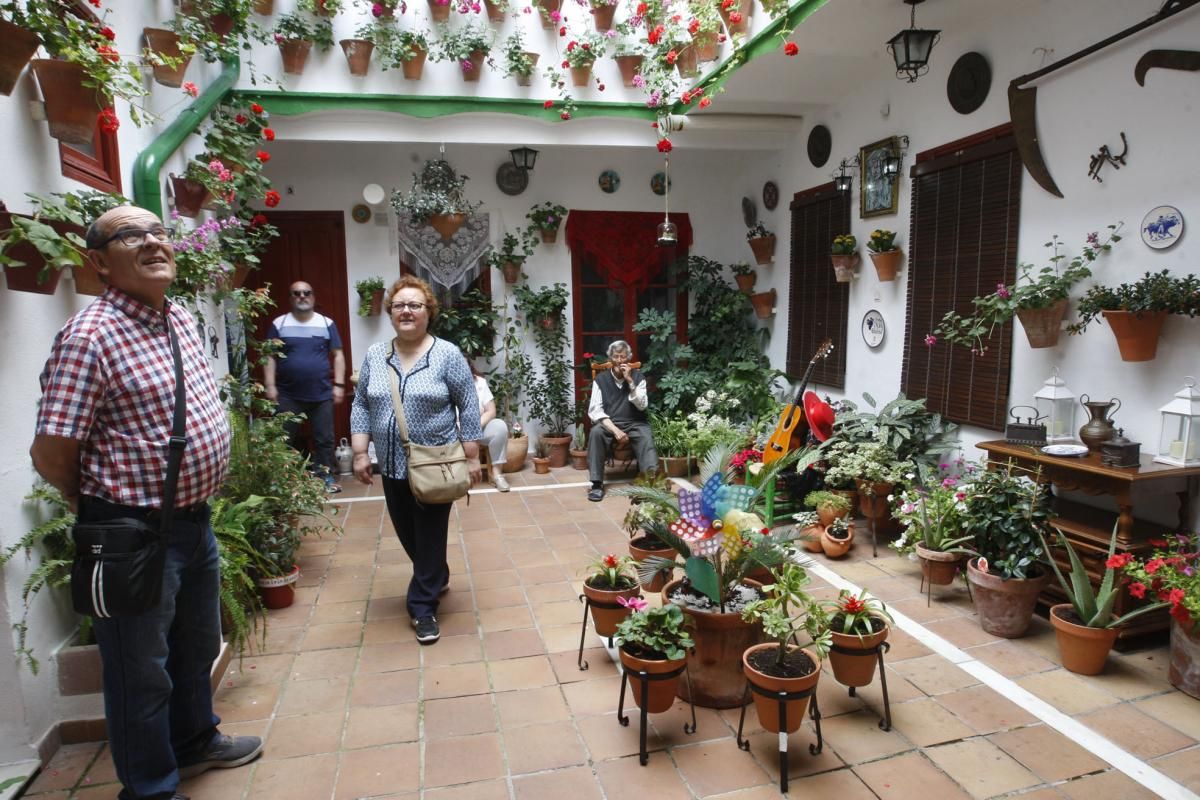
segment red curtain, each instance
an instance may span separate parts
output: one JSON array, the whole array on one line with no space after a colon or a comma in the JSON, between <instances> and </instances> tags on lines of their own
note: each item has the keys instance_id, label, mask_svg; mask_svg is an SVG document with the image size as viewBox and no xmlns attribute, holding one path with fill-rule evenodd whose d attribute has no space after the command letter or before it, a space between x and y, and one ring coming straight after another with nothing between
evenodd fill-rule
<instances>
[{"instance_id":1,"label":"red curtain","mask_svg":"<svg viewBox=\"0 0 1200 800\"><path fill-rule=\"evenodd\" d=\"M678 231L678 241L675 247L658 247L657 242L657 227L663 220L663 214L655 212L621 212L572 210L568 217L566 228L567 245L574 251L587 253L594 259L600 273L609 279L637 288L647 286L652 278L661 271L663 265L688 252L692 243L692 228L687 214L670 214L670 220L676 224Z\"/></svg>"}]
</instances>

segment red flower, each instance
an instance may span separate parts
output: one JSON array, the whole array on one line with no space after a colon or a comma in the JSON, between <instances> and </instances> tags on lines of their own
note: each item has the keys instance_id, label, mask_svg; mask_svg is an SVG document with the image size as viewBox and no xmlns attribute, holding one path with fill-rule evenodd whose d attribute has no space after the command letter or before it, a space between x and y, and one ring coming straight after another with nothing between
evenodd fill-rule
<instances>
[{"instance_id":1,"label":"red flower","mask_svg":"<svg viewBox=\"0 0 1200 800\"><path fill-rule=\"evenodd\" d=\"M1128 553L1114 555L1106 561L1106 567L1112 569L1120 569L1124 567L1132 561L1132 555Z\"/></svg>"},{"instance_id":2,"label":"red flower","mask_svg":"<svg viewBox=\"0 0 1200 800\"><path fill-rule=\"evenodd\" d=\"M858 614L868 610L865 602L853 596L847 596L842 603L842 610L848 614Z\"/></svg>"},{"instance_id":3,"label":"red flower","mask_svg":"<svg viewBox=\"0 0 1200 800\"><path fill-rule=\"evenodd\" d=\"M99 32L101 36L102 36L110 41L115 41L116 36L114 31L109 27L106 26L101 28Z\"/></svg>"},{"instance_id":4,"label":"red flower","mask_svg":"<svg viewBox=\"0 0 1200 800\"><path fill-rule=\"evenodd\" d=\"M1151 539L1147 541L1151 546L1160 548L1168 546L1166 540L1162 539Z\"/></svg>"},{"instance_id":5,"label":"red flower","mask_svg":"<svg viewBox=\"0 0 1200 800\"><path fill-rule=\"evenodd\" d=\"M561 65L563 69L565 69L569 67L569 62L566 60L564 60Z\"/></svg>"},{"instance_id":6,"label":"red flower","mask_svg":"<svg viewBox=\"0 0 1200 800\"><path fill-rule=\"evenodd\" d=\"M573 40L568 43L567 48L567 52L572 52L577 45L576 41Z\"/></svg>"},{"instance_id":7,"label":"red flower","mask_svg":"<svg viewBox=\"0 0 1200 800\"><path fill-rule=\"evenodd\" d=\"M250 110L256 115L260 115L263 113L264 109L260 104L256 103L252 103L250 106Z\"/></svg>"},{"instance_id":8,"label":"red flower","mask_svg":"<svg viewBox=\"0 0 1200 800\"><path fill-rule=\"evenodd\" d=\"M185 82L181 87L183 92L193 97L197 97L199 92L197 85L193 82Z\"/></svg>"},{"instance_id":9,"label":"red flower","mask_svg":"<svg viewBox=\"0 0 1200 800\"><path fill-rule=\"evenodd\" d=\"M1145 569L1147 574L1154 575L1163 565L1164 561L1160 558L1152 559L1146 563Z\"/></svg>"},{"instance_id":10,"label":"red flower","mask_svg":"<svg viewBox=\"0 0 1200 800\"><path fill-rule=\"evenodd\" d=\"M741 23L743 19L743 15L739 12L729 12L729 20L732 25L736 25Z\"/></svg>"},{"instance_id":11,"label":"red flower","mask_svg":"<svg viewBox=\"0 0 1200 800\"><path fill-rule=\"evenodd\" d=\"M737 0L722 0L721 4L721 8L727 11L734 6Z\"/></svg>"},{"instance_id":12,"label":"red flower","mask_svg":"<svg viewBox=\"0 0 1200 800\"><path fill-rule=\"evenodd\" d=\"M245 125L249 119L245 115L241 114L237 114L235 118L235 122L240 125Z\"/></svg>"},{"instance_id":13,"label":"red flower","mask_svg":"<svg viewBox=\"0 0 1200 800\"><path fill-rule=\"evenodd\" d=\"M602 562L606 568L616 568L619 563L617 557L612 554L608 554L603 557Z\"/></svg>"},{"instance_id":14,"label":"red flower","mask_svg":"<svg viewBox=\"0 0 1200 800\"><path fill-rule=\"evenodd\" d=\"M702 108L706 108L711 105L712 101L710 97L704 97L700 100L699 107Z\"/></svg>"},{"instance_id":15,"label":"red flower","mask_svg":"<svg viewBox=\"0 0 1200 800\"><path fill-rule=\"evenodd\" d=\"M636 10L636 16L642 17L647 13L648 9L648 3L642 2L637 5Z\"/></svg>"},{"instance_id":16,"label":"red flower","mask_svg":"<svg viewBox=\"0 0 1200 800\"><path fill-rule=\"evenodd\" d=\"M1167 597L1167 601L1173 605L1179 605L1185 599L1185 593L1183 589L1179 588L1171 589Z\"/></svg>"},{"instance_id":17,"label":"red flower","mask_svg":"<svg viewBox=\"0 0 1200 800\"><path fill-rule=\"evenodd\" d=\"M117 63L120 59L118 52L113 48L107 45L100 45L96 47L97 52L106 60L112 63Z\"/></svg>"},{"instance_id":18,"label":"red flower","mask_svg":"<svg viewBox=\"0 0 1200 800\"><path fill-rule=\"evenodd\" d=\"M1182 625L1190 625L1191 621L1191 616L1186 607L1182 603L1172 606L1170 614L1175 621Z\"/></svg>"},{"instance_id":19,"label":"red flower","mask_svg":"<svg viewBox=\"0 0 1200 800\"><path fill-rule=\"evenodd\" d=\"M254 215L251 220L251 227L255 227L267 224L268 220L266 216L260 213Z\"/></svg>"},{"instance_id":20,"label":"red flower","mask_svg":"<svg viewBox=\"0 0 1200 800\"><path fill-rule=\"evenodd\" d=\"M270 128L264 128L262 133L263 137L266 141L274 141L275 137L275 132Z\"/></svg>"},{"instance_id":21,"label":"red flower","mask_svg":"<svg viewBox=\"0 0 1200 800\"><path fill-rule=\"evenodd\" d=\"M672 151L673 145L669 139L664 138L659 141L657 145L657 150L662 153L668 153Z\"/></svg>"},{"instance_id":22,"label":"red flower","mask_svg":"<svg viewBox=\"0 0 1200 800\"><path fill-rule=\"evenodd\" d=\"M1147 587L1142 582L1134 582L1129 585L1129 592L1132 597L1139 599L1143 599L1145 596Z\"/></svg>"},{"instance_id":23,"label":"red flower","mask_svg":"<svg viewBox=\"0 0 1200 800\"><path fill-rule=\"evenodd\" d=\"M590 360L590 359L594 358L594 353L589 352L585 352L582 354L582 358L586 360Z\"/></svg>"},{"instance_id":24,"label":"red flower","mask_svg":"<svg viewBox=\"0 0 1200 800\"><path fill-rule=\"evenodd\" d=\"M684 91L681 96L681 101L685 104L691 103L691 93L688 91Z\"/></svg>"},{"instance_id":25,"label":"red flower","mask_svg":"<svg viewBox=\"0 0 1200 800\"><path fill-rule=\"evenodd\" d=\"M798 45L794 42L787 42L784 47L784 51L786 55L790 56L794 56L798 54Z\"/></svg>"},{"instance_id":26,"label":"red flower","mask_svg":"<svg viewBox=\"0 0 1200 800\"><path fill-rule=\"evenodd\" d=\"M671 17L671 21L675 23L679 23L681 20L681 16L679 15L674 15Z\"/></svg>"},{"instance_id":27,"label":"red flower","mask_svg":"<svg viewBox=\"0 0 1200 800\"><path fill-rule=\"evenodd\" d=\"M565 26L563 26L559 28L559 32L558 32L560 37L566 35L566 30L567 30Z\"/></svg>"},{"instance_id":28,"label":"red flower","mask_svg":"<svg viewBox=\"0 0 1200 800\"><path fill-rule=\"evenodd\" d=\"M599 83L597 89L602 92L605 90L605 86L603 83Z\"/></svg>"},{"instance_id":29,"label":"red flower","mask_svg":"<svg viewBox=\"0 0 1200 800\"><path fill-rule=\"evenodd\" d=\"M653 45L657 45L663 35L664 29L662 25L658 25L654 29L650 31L647 37L649 44Z\"/></svg>"},{"instance_id":30,"label":"red flower","mask_svg":"<svg viewBox=\"0 0 1200 800\"><path fill-rule=\"evenodd\" d=\"M582 49L586 51L590 51L590 44L585 42L581 45Z\"/></svg>"},{"instance_id":31,"label":"red flower","mask_svg":"<svg viewBox=\"0 0 1200 800\"><path fill-rule=\"evenodd\" d=\"M267 191L264 197L265 204L269 207L275 207L281 202L281 196L278 191L272 189Z\"/></svg>"},{"instance_id":32,"label":"red flower","mask_svg":"<svg viewBox=\"0 0 1200 800\"><path fill-rule=\"evenodd\" d=\"M549 109L553 107L554 101L552 100L545 100L543 104L544 109Z\"/></svg>"},{"instance_id":33,"label":"red flower","mask_svg":"<svg viewBox=\"0 0 1200 800\"><path fill-rule=\"evenodd\" d=\"M674 50L669 50L665 57L666 62L670 65L674 65L676 62L678 57L678 53Z\"/></svg>"},{"instance_id":34,"label":"red flower","mask_svg":"<svg viewBox=\"0 0 1200 800\"><path fill-rule=\"evenodd\" d=\"M720 33L718 36L718 43L722 43L722 44L726 41L727 37L725 33Z\"/></svg>"},{"instance_id":35,"label":"red flower","mask_svg":"<svg viewBox=\"0 0 1200 800\"><path fill-rule=\"evenodd\" d=\"M688 25L687 29L689 34L694 35L697 33L700 27L700 23L698 19L692 19Z\"/></svg>"},{"instance_id":36,"label":"red flower","mask_svg":"<svg viewBox=\"0 0 1200 800\"><path fill-rule=\"evenodd\" d=\"M567 121L571 119L571 115L569 111L565 110L561 112L560 117L562 120Z\"/></svg>"},{"instance_id":37,"label":"red flower","mask_svg":"<svg viewBox=\"0 0 1200 800\"><path fill-rule=\"evenodd\" d=\"M256 153L256 159L261 163L267 163L271 157L269 152L261 150Z\"/></svg>"},{"instance_id":38,"label":"red flower","mask_svg":"<svg viewBox=\"0 0 1200 800\"><path fill-rule=\"evenodd\" d=\"M99 125L104 132L112 134L118 131L120 124L119 120L113 108L109 107L102 110L98 116Z\"/></svg>"}]
</instances>

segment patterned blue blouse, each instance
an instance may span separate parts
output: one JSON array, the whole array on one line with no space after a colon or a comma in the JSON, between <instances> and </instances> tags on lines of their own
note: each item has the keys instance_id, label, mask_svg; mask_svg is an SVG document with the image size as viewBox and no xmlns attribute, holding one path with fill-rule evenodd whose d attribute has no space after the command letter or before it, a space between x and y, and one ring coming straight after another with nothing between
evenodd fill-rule
<instances>
[{"instance_id":1,"label":"patterned blue blouse","mask_svg":"<svg viewBox=\"0 0 1200 800\"><path fill-rule=\"evenodd\" d=\"M359 372L359 379L351 410L351 433L370 433L374 443L382 474L388 478L402 479L407 476L407 460L397 428L392 400L389 369L400 377L400 389L410 440L422 445L444 445L460 438L465 441L482 440L479 405L472 374L464 356L454 344L435 336L433 344L406 376L390 340L374 344L368 350ZM457 422L463 420L461 431Z\"/></svg>"}]
</instances>

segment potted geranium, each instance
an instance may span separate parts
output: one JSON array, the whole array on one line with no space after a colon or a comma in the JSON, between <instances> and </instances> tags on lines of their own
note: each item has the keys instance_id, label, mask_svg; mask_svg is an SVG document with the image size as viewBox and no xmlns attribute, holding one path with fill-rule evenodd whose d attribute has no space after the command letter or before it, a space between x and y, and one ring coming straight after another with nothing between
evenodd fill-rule
<instances>
[{"instance_id":1,"label":"potted geranium","mask_svg":"<svg viewBox=\"0 0 1200 800\"><path fill-rule=\"evenodd\" d=\"M1070 293L1074 286L1092 275L1089 265L1121 239L1120 223L1108 226L1108 237L1102 243L1099 232L1089 234L1080 254L1063 265L1066 256L1060 250L1059 238L1055 236L1046 245L1052 252L1050 263L1036 272L1033 264L1020 264L1018 280L1013 284L997 284L995 292L972 299L974 313L964 317L952 311L946 313L937 327L925 340L931 345L940 340L970 348L973 355L981 355L987 351L986 343L996 329L1016 316L1021 321L1031 348L1051 347L1057 344L1062 322L1067 312ZM1081 319L1080 332L1087 323Z\"/></svg>"},{"instance_id":2,"label":"potted geranium","mask_svg":"<svg viewBox=\"0 0 1200 800\"><path fill-rule=\"evenodd\" d=\"M416 28L400 30L396 25L385 25L376 29L374 41L375 47L374 56L382 71L400 68L405 80L420 80L430 47L425 32Z\"/></svg>"},{"instance_id":3,"label":"potted geranium","mask_svg":"<svg viewBox=\"0 0 1200 800\"><path fill-rule=\"evenodd\" d=\"M583 583L583 592L590 601L589 608L596 631L600 636L611 637L616 633L617 625L631 613L629 606L619 605L617 601L641 596L641 588L634 569L634 560L628 556L619 556L609 553L595 560L587 567L589 574Z\"/></svg>"},{"instance_id":4,"label":"potted geranium","mask_svg":"<svg viewBox=\"0 0 1200 800\"><path fill-rule=\"evenodd\" d=\"M355 38L341 39L339 43L346 58L351 75L364 77L368 72L370 60L375 49L377 40L389 39L397 35L398 30L394 20L377 17L359 25L355 32Z\"/></svg>"},{"instance_id":5,"label":"potted geranium","mask_svg":"<svg viewBox=\"0 0 1200 800\"><path fill-rule=\"evenodd\" d=\"M503 274L505 283L514 285L520 279L522 267L525 261L533 252L537 243L532 231L527 228L518 230L514 233L506 232L499 248L492 249L487 257L487 262L497 269Z\"/></svg>"},{"instance_id":6,"label":"potted geranium","mask_svg":"<svg viewBox=\"0 0 1200 800\"><path fill-rule=\"evenodd\" d=\"M6 96L10 95L25 67L36 52L40 44L37 33L26 26L25 7L12 0L0 4L0 42L4 43L0 53L0 93Z\"/></svg>"},{"instance_id":7,"label":"potted geranium","mask_svg":"<svg viewBox=\"0 0 1200 800\"><path fill-rule=\"evenodd\" d=\"M409 215L415 223L429 223L447 242L481 202L473 203L466 198L465 185L470 176L459 175L445 159L427 160L419 176L414 174L412 187L406 195L397 190L392 193L392 207L399 213Z\"/></svg>"},{"instance_id":8,"label":"potted geranium","mask_svg":"<svg viewBox=\"0 0 1200 800\"><path fill-rule=\"evenodd\" d=\"M769 231L761 221L747 229L746 237L758 265L767 265L772 263L776 244L776 238L773 232Z\"/></svg>"},{"instance_id":9,"label":"potted geranium","mask_svg":"<svg viewBox=\"0 0 1200 800\"><path fill-rule=\"evenodd\" d=\"M559 227L567 213L567 208L550 202L546 202L535 206L527 213L527 217L539 232L543 243L548 244L555 243Z\"/></svg>"},{"instance_id":10,"label":"potted geranium","mask_svg":"<svg viewBox=\"0 0 1200 800\"><path fill-rule=\"evenodd\" d=\"M687 29L692 38L692 45L696 50L699 62L704 63L717 60L719 56L722 30L722 21L718 11L718 4L704 0L688 0L687 6L691 17Z\"/></svg>"},{"instance_id":11,"label":"potted geranium","mask_svg":"<svg viewBox=\"0 0 1200 800\"><path fill-rule=\"evenodd\" d=\"M887 282L894 281L903 254L894 244L896 233L890 230L878 229L871 232L867 245L871 259L876 269L878 277L881 282Z\"/></svg>"},{"instance_id":12,"label":"potted geranium","mask_svg":"<svg viewBox=\"0 0 1200 800\"><path fill-rule=\"evenodd\" d=\"M155 81L162 85L174 88L180 88L189 63L196 50L195 45L189 42L183 42L177 32L169 29L147 27L142 30L146 40L147 54L154 54L151 63Z\"/></svg>"},{"instance_id":13,"label":"potted geranium","mask_svg":"<svg viewBox=\"0 0 1200 800\"><path fill-rule=\"evenodd\" d=\"M627 88L637 88L639 80L645 82L641 75L641 71L645 56L640 43L636 41L621 41L615 47L613 57L617 64L622 78L623 85Z\"/></svg>"},{"instance_id":14,"label":"potted geranium","mask_svg":"<svg viewBox=\"0 0 1200 800\"><path fill-rule=\"evenodd\" d=\"M300 13L283 14L277 21L273 33L274 39L280 50L284 72L290 74L302 74L310 51L314 44L324 53L334 45L332 23L327 19L312 21Z\"/></svg>"},{"instance_id":15,"label":"potted geranium","mask_svg":"<svg viewBox=\"0 0 1200 800\"><path fill-rule=\"evenodd\" d=\"M890 545L902 554L915 554L920 562L924 580L933 585L949 585L970 553L969 547L974 537L965 530L966 494L959 484L964 480L969 481L974 471L974 465L966 465L964 474L959 475L940 469L926 484L905 489L898 494L893 515L903 526L902 536Z\"/></svg>"},{"instance_id":16,"label":"potted geranium","mask_svg":"<svg viewBox=\"0 0 1200 800\"><path fill-rule=\"evenodd\" d=\"M603 34L588 32L580 35L576 38L567 42L564 58L571 75L572 83L575 87L584 87L588 85L592 76L592 68L596 60L602 56L606 48L606 40Z\"/></svg>"},{"instance_id":17,"label":"potted geranium","mask_svg":"<svg viewBox=\"0 0 1200 800\"><path fill-rule=\"evenodd\" d=\"M1169 679L1172 685L1188 695L1200 699L1200 533L1180 533L1163 539L1150 540L1155 550L1149 558L1135 559L1119 556L1124 570L1133 581L1129 586L1130 595L1141 600L1148 595L1169 605L1171 619Z\"/></svg>"},{"instance_id":18,"label":"potted geranium","mask_svg":"<svg viewBox=\"0 0 1200 800\"><path fill-rule=\"evenodd\" d=\"M832 645L829 658L835 679L844 686L859 687L869 685L873 680L878 659L874 651L888 638L892 618L881 600L868 596L865 589L856 595L843 588L836 598L823 604L828 619Z\"/></svg>"},{"instance_id":19,"label":"potted geranium","mask_svg":"<svg viewBox=\"0 0 1200 800\"><path fill-rule=\"evenodd\" d=\"M469 82L476 82L480 79L482 66L492 46L492 32L480 23L472 23L454 30L443 26L431 53L434 60L455 62L459 67L463 80Z\"/></svg>"},{"instance_id":20,"label":"potted geranium","mask_svg":"<svg viewBox=\"0 0 1200 800\"><path fill-rule=\"evenodd\" d=\"M1122 284L1114 288L1099 286L1090 288L1078 302L1078 321L1066 328L1070 334L1081 334L1093 320L1102 315L1116 337L1122 361L1151 361L1156 355L1159 334L1168 314L1175 314L1193 317L1200 313L1200 280L1193 274L1176 278L1167 269L1157 273L1148 273L1132 284Z\"/></svg>"},{"instance_id":21,"label":"potted geranium","mask_svg":"<svg viewBox=\"0 0 1200 800\"><path fill-rule=\"evenodd\" d=\"M612 28L616 9L618 4L616 0L588 0L595 30L602 33L610 31Z\"/></svg>"},{"instance_id":22,"label":"potted geranium","mask_svg":"<svg viewBox=\"0 0 1200 800\"><path fill-rule=\"evenodd\" d=\"M502 53L504 61L504 77L514 76L519 86L530 86L540 54L526 49L522 31L518 30L506 39L502 47Z\"/></svg>"},{"instance_id":23,"label":"potted geranium","mask_svg":"<svg viewBox=\"0 0 1200 800\"><path fill-rule=\"evenodd\" d=\"M484 0L484 3L489 21L499 23L505 20L506 13L509 8L509 4L508 0Z\"/></svg>"},{"instance_id":24,"label":"potted geranium","mask_svg":"<svg viewBox=\"0 0 1200 800\"><path fill-rule=\"evenodd\" d=\"M661 713L669 710L674 703L680 676L662 680L645 680L645 690L640 674L662 674L681 670L686 663L687 651L695 645L686 629L690 621L678 606L670 604L652 609L642 597L617 598L617 603L632 611L617 627L613 641L619 648L619 656L630 684L634 701L641 708L643 690L647 695L645 710L651 713Z\"/></svg>"},{"instance_id":25,"label":"potted geranium","mask_svg":"<svg viewBox=\"0 0 1200 800\"><path fill-rule=\"evenodd\" d=\"M736 283L740 291L747 295L751 295L756 281L756 273L752 267L746 262L739 261L731 265L731 269Z\"/></svg>"},{"instance_id":26,"label":"potted geranium","mask_svg":"<svg viewBox=\"0 0 1200 800\"><path fill-rule=\"evenodd\" d=\"M843 234L835 237L831 246L831 262L834 269L836 282L851 282L860 260L860 256L857 252L857 241L855 236L851 234Z\"/></svg>"},{"instance_id":27,"label":"potted geranium","mask_svg":"<svg viewBox=\"0 0 1200 800\"><path fill-rule=\"evenodd\" d=\"M374 276L358 280L354 286L359 298L357 313L359 317L378 316L382 311L382 303L385 289L382 277L378 276Z\"/></svg>"}]
</instances>

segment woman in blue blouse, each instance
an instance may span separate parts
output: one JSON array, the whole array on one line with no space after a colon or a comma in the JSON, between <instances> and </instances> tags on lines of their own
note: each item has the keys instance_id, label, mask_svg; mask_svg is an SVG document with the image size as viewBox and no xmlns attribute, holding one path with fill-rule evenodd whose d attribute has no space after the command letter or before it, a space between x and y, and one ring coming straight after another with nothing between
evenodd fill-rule
<instances>
[{"instance_id":1,"label":"woman in blue blouse","mask_svg":"<svg viewBox=\"0 0 1200 800\"><path fill-rule=\"evenodd\" d=\"M368 485L373 479L367 444L374 439L389 515L400 541L413 563L414 573L407 590L407 607L420 644L433 644L440 636L436 615L439 595L449 588L449 570L446 560L449 516L452 504L419 504L408 486L406 456L397 427L391 392L390 373L397 375L410 441L424 445L444 445L461 438L467 456L472 485L482 480L477 445L482 436L478 400L468 362L456 345L428 334L428 327L438 312L438 302L427 283L412 276L403 276L392 286L388 308L395 336L392 340L371 345L362 364L351 415L354 475Z\"/></svg>"}]
</instances>

